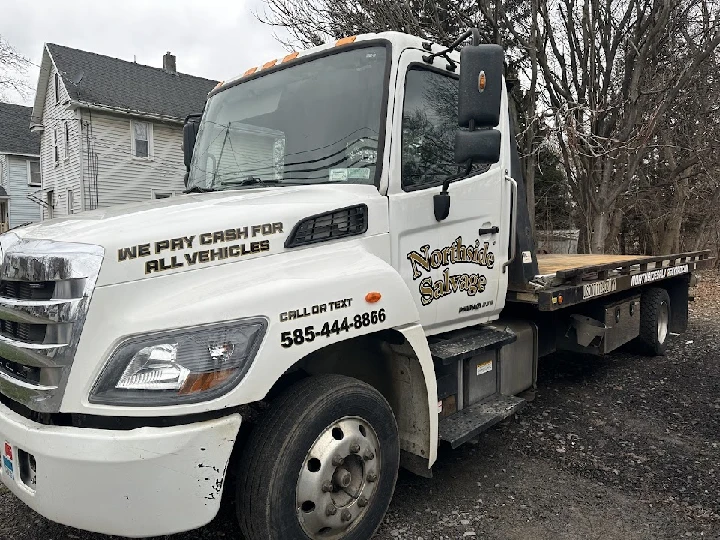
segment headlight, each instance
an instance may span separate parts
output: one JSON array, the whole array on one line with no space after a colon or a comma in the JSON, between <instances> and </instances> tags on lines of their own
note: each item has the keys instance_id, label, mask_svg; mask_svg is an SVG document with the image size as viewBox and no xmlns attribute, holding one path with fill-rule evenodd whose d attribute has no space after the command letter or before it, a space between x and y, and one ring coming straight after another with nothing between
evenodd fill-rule
<instances>
[{"instance_id":1,"label":"headlight","mask_svg":"<svg viewBox=\"0 0 720 540\"><path fill-rule=\"evenodd\" d=\"M136 406L181 404L213 399L225 393L241 380L249 368L265 333L267 321L261 317L232 322L132 337L125 340L115 349L95 384L89 398L91 403Z\"/></svg>"}]
</instances>

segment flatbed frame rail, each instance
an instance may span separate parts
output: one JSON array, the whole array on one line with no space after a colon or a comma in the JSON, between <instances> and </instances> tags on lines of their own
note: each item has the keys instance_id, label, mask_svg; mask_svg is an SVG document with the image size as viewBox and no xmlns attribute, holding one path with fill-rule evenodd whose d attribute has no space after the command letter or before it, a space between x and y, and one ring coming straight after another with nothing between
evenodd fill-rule
<instances>
[{"instance_id":1,"label":"flatbed frame rail","mask_svg":"<svg viewBox=\"0 0 720 540\"><path fill-rule=\"evenodd\" d=\"M696 270L711 267L714 260L707 250L668 255L640 257L606 263L557 270L546 283L535 280L530 285L536 290L512 290L508 292L508 301L536 304L540 311L555 311L593 299L679 276L689 274Z\"/></svg>"}]
</instances>

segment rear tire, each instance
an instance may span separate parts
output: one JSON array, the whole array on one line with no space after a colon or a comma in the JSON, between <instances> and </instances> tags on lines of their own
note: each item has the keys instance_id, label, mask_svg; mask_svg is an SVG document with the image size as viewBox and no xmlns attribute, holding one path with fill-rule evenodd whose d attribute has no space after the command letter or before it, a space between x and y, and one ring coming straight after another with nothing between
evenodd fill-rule
<instances>
[{"instance_id":1,"label":"rear tire","mask_svg":"<svg viewBox=\"0 0 720 540\"><path fill-rule=\"evenodd\" d=\"M366 540L372 536L382 520L392 497L399 467L399 442L396 422L392 410L382 395L372 387L353 378L337 375L321 375L304 379L289 388L272 403L266 415L250 435L241 454L236 496L236 511L242 533L247 540L278 540L323 538L329 535L338 540Z\"/></svg>"},{"instance_id":2,"label":"rear tire","mask_svg":"<svg viewBox=\"0 0 720 540\"><path fill-rule=\"evenodd\" d=\"M670 310L671 309L669 296L666 290L662 288L653 287L642 292L640 310L640 329L637 341L641 353L650 356L660 356L665 354L669 332Z\"/></svg>"}]
</instances>

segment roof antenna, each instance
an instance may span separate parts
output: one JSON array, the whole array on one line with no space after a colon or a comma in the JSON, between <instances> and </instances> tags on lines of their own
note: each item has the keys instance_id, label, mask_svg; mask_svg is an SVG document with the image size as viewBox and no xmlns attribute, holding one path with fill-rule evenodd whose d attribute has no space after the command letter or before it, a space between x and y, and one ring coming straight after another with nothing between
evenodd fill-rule
<instances>
[{"instance_id":1,"label":"roof antenna","mask_svg":"<svg viewBox=\"0 0 720 540\"><path fill-rule=\"evenodd\" d=\"M137 63L137 58L135 54L134 57L134 63Z\"/></svg>"}]
</instances>

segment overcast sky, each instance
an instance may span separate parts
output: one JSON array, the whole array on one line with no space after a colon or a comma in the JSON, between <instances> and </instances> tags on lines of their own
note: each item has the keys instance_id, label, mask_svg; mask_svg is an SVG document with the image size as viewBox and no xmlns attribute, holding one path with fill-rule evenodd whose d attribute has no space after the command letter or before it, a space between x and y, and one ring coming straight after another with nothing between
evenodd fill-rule
<instances>
[{"instance_id":1,"label":"overcast sky","mask_svg":"<svg viewBox=\"0 0 720 540\"><path fill-rule=\"evenodd\" d=\"M136 57L138 63L162 68L162 55L169 50L177 56L177 71L216 80L224 80L241 73L251 67L286 54L285 50L273 37L274 29L259 22L252 13L263 10L263 0L35 0L0 0L0 34L36 65L40 64L44 42L49 42L132 61ZM38 68L33 66L27 75L33 94L37 82ZM7 101L32 105L32 97L24 101L20 96L8 94Z\"/></svg>"}]
</instances>

